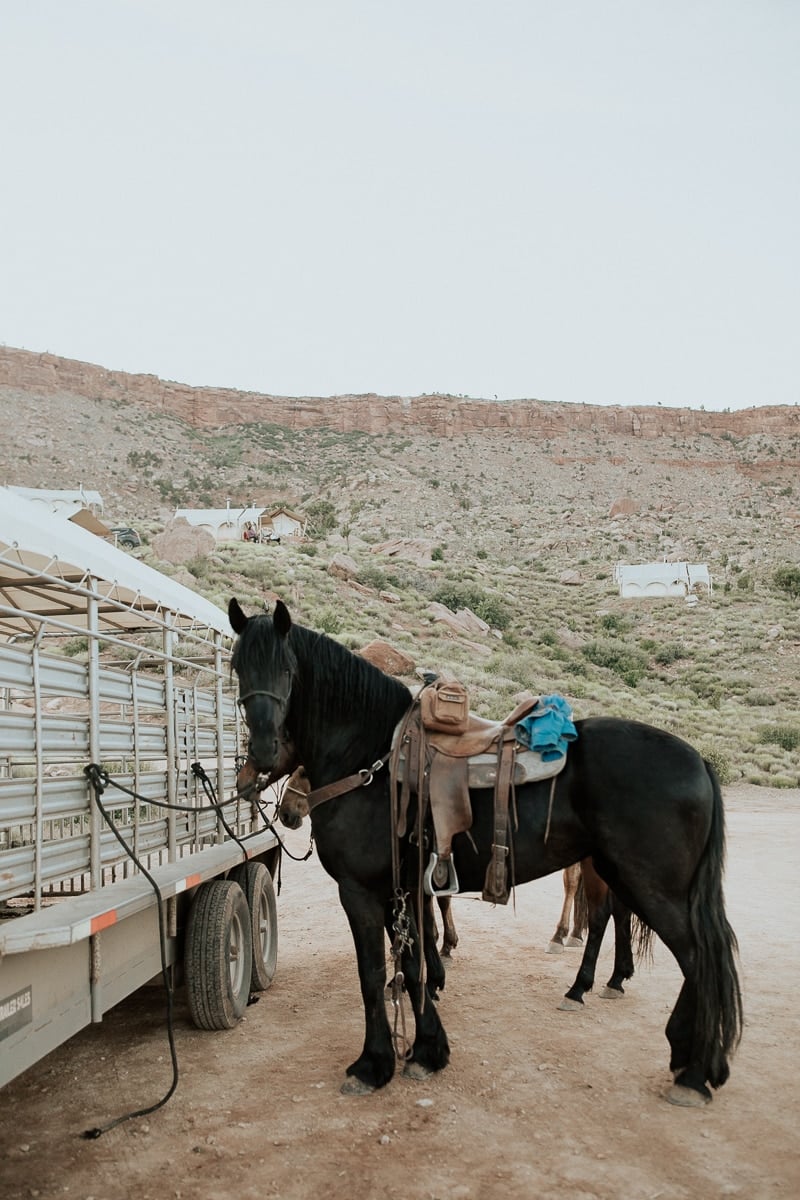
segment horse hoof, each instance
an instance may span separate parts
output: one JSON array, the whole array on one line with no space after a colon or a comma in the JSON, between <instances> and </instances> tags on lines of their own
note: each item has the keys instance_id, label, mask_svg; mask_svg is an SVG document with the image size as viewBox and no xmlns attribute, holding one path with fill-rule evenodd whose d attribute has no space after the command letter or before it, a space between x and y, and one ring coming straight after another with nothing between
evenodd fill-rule
<instances>
[{"instance_id":1,"label":"horse hoof","mask_svg":"<svg viewBox=\"0 0 800 1200\"><path fill-rule=\"evenodd\" d=\"M403 1069L403 1076L410 1079L420 1081L429 1079L435 1073L418 1062L408 1062Z\"/></svg>"},{"instance_id":2,"label":"horse hoof","mask_svg":"<svg viewBox=\"0 0 800 1200\"><path fill-rule=\"evenodd\" d=\"M583 942L580 937L569 936L566 942L566 946L571 947L583 947Z\"/></svg>"},{"instance_id":3,"label":"horse hoof","mask_svg":"<svg viewBox=\"0 0 800 1200\"><path fill-rule=\"evenodd\" d=\"M625 996L624 990L608 987L610 986L605 986L598 994L600 998L609 999L615 999L624 998Z\"/></svg>"},{"instance_id":4,"label":"horse hoof","mask_svg":"<svg viewBox=\"0 0 800 1200\"><path fill-rule=\"evenodd\" d=\"M577 1001L566 996L557 1007L559 1011L584 1011L585 1007L581 1001Z\"/></svg>"},{"instance_id":5,"label":"horse hoof","mask_svg":"<svg viewBox=\"0 0 800 1200\"><path fill-rule=\"evenodd\" d=\"M354 1076L349 1076L342 1084L340 1088L340 1093L346 1095L365 1095L373 1093L376 1090L375 1087L364 1082Z\"/></svg>"},{"instance_id":6,"label":"horse hoof","mask_svg":"<svg viewBox=\"0 0 800 1200\"><path fill-rule=\"evenodd\" d=\"M705 1096L694 1089L674 1084L666 1094L666 1098L668 1102L677 1106L697 1108L703 1107L711 1102L711 1096Z\"/></svg>"},{"instance_id":7,"label":"horse hoof","mask_svg":"<svg viewBox=\"0 0 800 1200\"><path fill-rule=\"evenodd\" d=\"M546 952L549 954L560 954L564 952L564 947L562 943L554 941L551 941L548 946Z\"/></svg>"}]
</instances>

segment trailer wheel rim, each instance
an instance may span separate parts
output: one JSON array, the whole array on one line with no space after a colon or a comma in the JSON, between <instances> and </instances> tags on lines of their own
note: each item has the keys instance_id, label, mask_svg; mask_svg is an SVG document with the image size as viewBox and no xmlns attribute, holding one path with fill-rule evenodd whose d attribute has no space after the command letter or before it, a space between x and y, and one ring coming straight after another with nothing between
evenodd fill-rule
<instances>
[{"instance_id":1,"label":"trailer wheel rim","mask_svg":"<svg viewBox=\"0 0 800 1200\"><path fill-rule=\"evenodd\" d=\"M252 962L251 987L253 991L266 991L271 984L276 973L278 940L276 898L271 874L264 863L251 861L237 866L230 871L228 878L238 883L244 892L250 912L250 928L252 948Z\"/></svg>"},{"instance_id":2,"label":"trailer wheel rim","mask_svg":"<svg viewBox=\"0 0 800 1200\"><path fill-rule=\"evenodd\" d=\"M229 962L229 974L232 994L237 997L243 990L246 969L249 965L247 960L250 950L249 943L239 914L235 912L231 920L228 956Z\"/></svg>"}]
</instances>

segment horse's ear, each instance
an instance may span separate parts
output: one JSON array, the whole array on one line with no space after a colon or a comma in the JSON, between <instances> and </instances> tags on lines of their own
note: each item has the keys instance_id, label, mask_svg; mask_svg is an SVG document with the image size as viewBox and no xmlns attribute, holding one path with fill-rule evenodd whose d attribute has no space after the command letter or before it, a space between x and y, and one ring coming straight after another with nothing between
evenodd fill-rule
<instances>
[{"instance_id":1,"label":"horse's ear","mask_svg":"<svg viewBox=\"0 0 800 1200\"><path fill-rule=\"evenodd\" d=\"M285 604L279 598L276 603L273 615L273 621L276 632L279 636L285 638L288 634L291 628L292 623L289 611Z\"/></svg>"},{"instance_id":2,"label":"horse's ear","mask_svg":"<svg viewBox=\"0 0 800 1200\"><path fill-rule=\"evenodd\" d=\"M228 610L229 621L235 633L239 636L246 626L248 619L242 610L236 598L232 598L229 603Z\"/></svg>"}]
</instances>

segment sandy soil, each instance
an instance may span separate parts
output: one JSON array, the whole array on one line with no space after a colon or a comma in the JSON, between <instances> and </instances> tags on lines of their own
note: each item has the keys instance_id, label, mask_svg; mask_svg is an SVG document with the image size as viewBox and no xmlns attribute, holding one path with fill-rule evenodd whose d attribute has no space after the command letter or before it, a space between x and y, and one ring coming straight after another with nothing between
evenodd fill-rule
<instances>
[{"instance_id":1,"label":"sandy soil","mask_svg":"<svg viewBox=\"0 0 800 1200\"><path fill-rule=\"evenodd\" d=\"M315 858L304 864L284 861L278 974L272 987L230 1033L203 1033L190 1026L182 998L178 1007L179 1088L167 1105L149 1118L125 1123L94 1142L80 1139L81 1130L163 1096L171 1079L161 991L146 988L10 1084L0 1095L0 1193L5 1197L168 1198L276 1197L293 1200L321 1194L334 1200L487 1200L494 1197L546 1200L707 1200L732 1196L760 1200L800 1195L798 1075L800 1036L795 998L800 990L800 962L793 941L798 914L797 855L800 844L800 793L739 787L727 791L729 841L728 910L740 942L746 1015L745 1035L728 1083L702 1111L674 1108L662 1098L670 1080L664 1026L679 989L678 967L661 944L651 965L642 964L619 1002L589 996L581 1014L556 1010L578 967L578 949L556 957L544 953L562 902L560 875L523 887L507 910L460 897L453 906L460 936L440 1007L453 1052L449 1068L424 1084L399 1077L380 1093L355 1099L338 1093L345 1067L359 1052L364 1029L352 945L334 887ZM610 974L611 932L601 954L599 984ZM306 845L307 827L288 837L294 849Z\"/></svg>"}]
</instances>

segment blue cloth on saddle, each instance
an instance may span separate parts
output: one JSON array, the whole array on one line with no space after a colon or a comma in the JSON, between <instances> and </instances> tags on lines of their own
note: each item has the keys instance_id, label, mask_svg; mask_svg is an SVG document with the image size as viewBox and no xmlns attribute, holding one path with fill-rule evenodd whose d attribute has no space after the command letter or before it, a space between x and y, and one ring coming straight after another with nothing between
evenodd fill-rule
<instances>
[{"instance_id":1,"label":"blue cloth on saddle","mask_svg":"<svg viewBox=\"0 0 800 1200\"><path fill-rule=\"evenodd\" d=\"M541 696L528 716L518 723L515 728L516 739L524 746L540 753L543 761L553 761L566 754L569 742L574 741L578 735L572 720L572 711L563 697L557 694Z\"/></svg>"}]
</instances>

